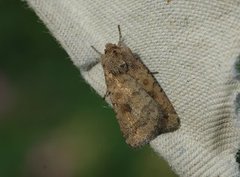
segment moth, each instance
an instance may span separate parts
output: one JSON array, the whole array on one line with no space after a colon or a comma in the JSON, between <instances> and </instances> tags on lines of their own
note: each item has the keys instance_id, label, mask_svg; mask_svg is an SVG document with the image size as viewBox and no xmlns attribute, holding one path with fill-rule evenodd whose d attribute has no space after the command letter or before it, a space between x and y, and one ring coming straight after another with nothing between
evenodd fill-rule
<instances>
[{"instance_id":1,"label":"moth","mask_svg":"<svg viewBox=\"0 0 240 177\"><path fill-rule=\"evenodd\" d=\"M107 87L107 91L104 97L110 97L121 131L127 143L132 147L140 147L148 143L160 134L173 131L179 128L180 124L179 118L173 106L167 96L150 71L136 55L132 53L131 49L124 44L121 33L120 27L118 24L119 40L118 44L107 43L105 46L104 54L100 53L95 47L91 46L101 57L100 61L104 70L105 80Z\"/></svg>"}]
</instances>

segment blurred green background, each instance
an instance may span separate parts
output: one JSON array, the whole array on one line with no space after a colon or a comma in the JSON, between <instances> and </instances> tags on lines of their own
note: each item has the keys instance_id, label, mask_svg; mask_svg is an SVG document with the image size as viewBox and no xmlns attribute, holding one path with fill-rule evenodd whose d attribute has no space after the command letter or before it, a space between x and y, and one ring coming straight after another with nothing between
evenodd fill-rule
<instances>
[{"instance_id":1,"label":"blurred green background","mask_svg":"<svg viewBox=\"0 0 240 177\"><path fill-rule=\"evenodd\" d=\"M97 95L83 79L78 70L72 63L70 59L66 53L49 33L49 32L32 10L30 10L25 2L18 0L0 0L0 81L0 177L104 177L108 176L121 177L144 177L148 176L153 177L176 177L167 164L148 146L138 149L131 149L124 141L122 137L112 109L108 107L101 97Z\"/></svg>"}]
</instances>

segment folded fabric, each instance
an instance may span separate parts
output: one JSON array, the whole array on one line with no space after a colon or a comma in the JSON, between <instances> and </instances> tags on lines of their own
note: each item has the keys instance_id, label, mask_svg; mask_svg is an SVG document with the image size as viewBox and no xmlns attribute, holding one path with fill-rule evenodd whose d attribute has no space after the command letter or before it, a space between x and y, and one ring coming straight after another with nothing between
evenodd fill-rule
<instances>
[{"instance_id":1,"label":"folded fabric","mask_svg":"<svg viewBox=\"0 0 240 177\"><path fill-rule=\"evenodd\" d=\"M240 177L239 165L236 161L236 154L240 144L240 121L236 98L240 89L238 78L234 76L233 67L240 53L240 0L225 1L191 0L152 1L114 0L110 1L106 0L87 1L81 0L27 0L28 4L32 7L66 51L85 79L102 97L107 92L101 64L93 65L99 56L89 46L94 45L99 51L103 51L104 45L108 42L117 43L118 39L117 25L120 23L125 44L138 54L150 71L159 72L155 76L174 106L181 120L181 127L176 131L160 135L150 143L153 149L166 159L177 174L183 177Z\"/></svg>"}]
</instances>

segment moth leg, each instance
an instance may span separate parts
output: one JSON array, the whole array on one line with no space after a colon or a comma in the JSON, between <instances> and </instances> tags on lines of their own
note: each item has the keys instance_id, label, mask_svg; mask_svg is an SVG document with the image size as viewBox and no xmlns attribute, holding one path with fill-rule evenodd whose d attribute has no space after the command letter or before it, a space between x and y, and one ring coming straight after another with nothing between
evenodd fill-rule
<instances>
[{"instance_id":1,"label":"moth leg","mask_svg":"<svg viewBox=\"0 0 240 177\"><path fill-rule=\"evenodd\" d=\"M98 64L99 64L100 60L101 59L98 59L90 63L87 63L81 66L81 69L85 71L89 71Z\"/></svg>"},{"instance_id":2,"label":"moth leg","mask_svg":"<svg viewBox=\"0 0 240 177\"><path fill-rule=\"evenodd\" d=\"M140 56L136 53L133 53L133 55L136 60L140 60Z\"/></svg>"},{"instance_id":3,"label":"moth leg","mask_svg":"<svg viewBox=\"0 0 240 177\"><path fill-rule=\"evenodd\" d=\"M105 101L106 97L108 97L109 96L111 92L107 90L103 98Z\"/></svg>"},{"instance_id":4,"label":"moth leg","mask_svg":"<svg viewBox=\"0 0 240 177\"><path fill-rule=\"evenodd\" d=\"M104 55L100 53L102 52L100 52L93 46L91 46L92 49L101 56L101 57L97 58L97 60L93 62L84 64L81 68L86 71L87 71L91 70L94 66L101 62L101 59L102 55Z\"/></svg>"},{"instance_id":5,"label":"moth leg","mask_svg":"<svg viewBox=\"0 0 240 177\"><path fill-rule=\"evenodd\" d=\"M153 75L158 74L160 73L158 72L148 72Z\"/></svg>"}]
</instances>

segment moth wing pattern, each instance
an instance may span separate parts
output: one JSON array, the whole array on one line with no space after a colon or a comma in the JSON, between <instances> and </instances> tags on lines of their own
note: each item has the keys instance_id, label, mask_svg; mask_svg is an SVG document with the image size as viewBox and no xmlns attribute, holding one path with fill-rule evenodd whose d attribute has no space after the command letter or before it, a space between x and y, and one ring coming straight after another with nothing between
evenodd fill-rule
<instances>
[{"instance_id":1,"label":"moth wing pattern","mask_svg":"<svg viewBox=\"0 0 240 177\"><path fill-rule=\"evenodd\" d=\"M158 103L163 111L165 120L166 120L166 126L161 128L161 133L173 131L179 128L180 124L180 120L174 108L163 89L162 88L153 76L153 75L149 70L137 56L132 53L131 49L127 47L119 41L119 46L121 46L122 50L123 59L130 65L129 69L126 73L133 77L148 94Z\"/></svg>"},{"instance_id":2,"label":"moth wing pattern","mask_svg":"<svg viewBox=\"0 0 240 177\"><path fill-rule=\"evenodd\" d=\"M140 86L136 80L127 74L123 74L120 76L115 76L110 73L106 73L106 81L107 87L110 93L110 97L116 114L119 125L127 144L131 145L133 147L139 147L144 145L154 138L159 134L160 126L164 127L165 125L164 119L162 119L163 115L162 111L159 106L157 102L149 96L147 92Z\"/></svg>"}]
</instances>

